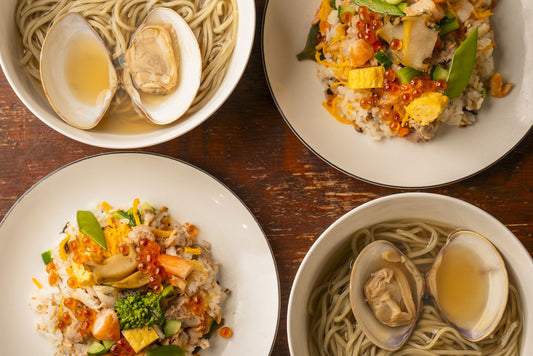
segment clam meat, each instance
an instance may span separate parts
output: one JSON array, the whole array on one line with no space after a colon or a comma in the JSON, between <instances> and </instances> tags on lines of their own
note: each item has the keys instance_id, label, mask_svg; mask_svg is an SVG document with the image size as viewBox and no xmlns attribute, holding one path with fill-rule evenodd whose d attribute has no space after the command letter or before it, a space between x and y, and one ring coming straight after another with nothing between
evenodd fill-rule
<instances>
[{"instance_id":1,"label":"clam meat","mask_svg":"<svg viewBox=\"0 0 533 356\"><path fill-rule=\"evenodd\" d=\"M424 279L412 261L388 241L378 240L366 246L361 252L354 263L350 281L350 302L355 318L369 339L378 346L387 350L397 350L406 342L413 330L421 311L424 292Z\"/></svg>"},{"instance_id":2,"label":"clam meat","mask_svg":"<svg viewBox=\"0 0 533 356\"><path fill-rule=\"evenodd\" d=\"M129 47L124 56L125 66L122 78L123 86L130 97L135 108L144 116L153 123L162 125L170 123L181 117L189 108L195 97L200 85L202 66L201 55L197 39L185 20L174 11L166 8L154 8L132 36Z\"/></svg>"}]
</instances>

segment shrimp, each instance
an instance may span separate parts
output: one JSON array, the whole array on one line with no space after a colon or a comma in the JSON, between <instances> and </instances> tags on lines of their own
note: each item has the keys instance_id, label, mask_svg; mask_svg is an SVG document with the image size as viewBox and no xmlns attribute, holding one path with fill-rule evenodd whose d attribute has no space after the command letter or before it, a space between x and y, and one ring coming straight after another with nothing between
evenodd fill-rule
<instances>
[{"instance_id":1,"label":"shrimp","mask_svg":"<svg viewBox=\"0 0 533 356\"><path fill-rule=\"evenodd\" d=\"M94 337L100 340L108 340L115 341L120 338L120 328L118 316L114 310L110 308L106 309L103 309L98 312L94 321L92 329L92 333Z\"/></svg>"},{"instance_id":2,"label":"shrimp","mask_svg":"<svg viewBox=\"0 0 533 356\"><path fill-rule=\"evenodd\" d=\"M374 49L368 42L363 39L359 39L350 45L350 64L354 67L359 67L363 65L374 56Z\"/></svg>"}]
</instances>

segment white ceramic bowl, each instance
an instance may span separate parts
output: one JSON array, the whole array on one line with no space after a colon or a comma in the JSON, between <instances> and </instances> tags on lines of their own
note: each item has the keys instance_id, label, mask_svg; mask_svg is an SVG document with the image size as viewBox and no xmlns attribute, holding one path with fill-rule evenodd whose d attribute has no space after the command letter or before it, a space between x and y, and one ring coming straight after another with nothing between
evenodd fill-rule
<instances>
[{"instance_id":1,"label":"white ceramic bowl","mask_svg":"<svg viewBox=\"0 0 533 356\"><path fill-rule=\"evenodd\" d=\"M513 233L491 215L468 203L454 198L428 193L403 193L380 198L359 206L343 216L330 226L317 240L307 254L298 270L290 293L287 322L288 339L291 356L308 356L308 329L307 302L319 275L333 255L346 244L352 233L363 227L387 220L405 218L420 218L436 220L476 231L489 239L499 250L506 262L509 272L516 282L519 289L523 311L524 325L521 348L521 355L531 355L533 348L533 308L531 275L533 275L533 261L530 255Z\"/></svg>"},{"instance_id":2,"label":"white ceramic bowl","mask_svg":"<svg viewBox=\"0 0 533 356\"><path fill-rule=\"evenodd\" d=\"M255 27L255 4L253 0L237 0L239 15L237 42L226 76L218 89L211 98L200 110L169 125L161 126L140 124L129 128L126 132L122 126L104 125L88 131L75 128L62 121L52 109L44 95L29 78L20 62L21 52L20 36L15 24L15 9L17 0L1 0L0 5L0 29L2 36L0 43L0 63L7 79L20 99L36 117L53 129L75 140L95 146L118 149L138 148L150 146L171 140L188 132L209 118L225 101L233 91L241 77L248 62L253 43Z\"/></svg>"}]
</instances>

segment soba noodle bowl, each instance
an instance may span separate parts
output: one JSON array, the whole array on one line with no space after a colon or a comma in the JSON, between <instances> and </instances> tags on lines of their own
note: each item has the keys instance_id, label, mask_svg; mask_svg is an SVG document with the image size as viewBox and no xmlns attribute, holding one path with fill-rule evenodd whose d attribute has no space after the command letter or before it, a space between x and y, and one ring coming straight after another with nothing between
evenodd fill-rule
<instances>
[{"instance_id":1,"label":"soba noodle bowl","mask_svg":"<svg viewBox=\"0 0 533 356\"><path fill-rule=\"evenodd\" d=\"M349 297L349 284L352 264L364 246L375 240L386 240L391 242L408 256L423 274L429 270L439 250L444 244L449 233L457 229L450 226L431 221L411 220L405 220L381 223L358 231L352 236L348 250L340 259L341 263L333 268L319 283L311 295L308 306L309 322L309 351L312 356L374 355L378 356L391 355L489 355L493 356L510 355L519 355L522 326L521 307L517 289L511 280L508 300L505 312L497 328L493 334L480 342L474 343L466 340L452 327L443 320L438 311L430 301L425 301L422 313L411 336L401 349L393 352L380 349L367 338L352 314Z\"/></svg>"},{"instance_id":2,"label":"soba noodle bowl","mask_svg":"<svg viewBox=\"0 0 533 356\"><path fill-rule=\"evenodd\" d=\"M153 7L165 7L173 9L187 21L198 40L202 57L202 76L199 91L188 113L196 111L210 98L220 85L226 72L236 43L238 20L238 12L236 0L19 0L16 10L16 23L21 35L23 51L22 62L30 76L40 82L39 65L40 52L45 37L51 23L59 16L68 12L76 12L84 16L106 44L116 62L127 49L131 35ZM116 97L119 104L125 102L129 105L129 100L123 92Z\"/></svg>"}]
</instances>

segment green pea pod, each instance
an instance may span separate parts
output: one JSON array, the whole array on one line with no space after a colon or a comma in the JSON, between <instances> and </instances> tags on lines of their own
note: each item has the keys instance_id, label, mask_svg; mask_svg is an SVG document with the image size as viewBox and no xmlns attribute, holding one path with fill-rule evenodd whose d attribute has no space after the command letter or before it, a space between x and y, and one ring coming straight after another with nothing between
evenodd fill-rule
<instances>
[{"instance_id":1,"label":"green pea pod","mask_svg":"<svg viewBox=\"0 0 533 356\"><path fill-rule=\"evenodd\" d=\"M404 16L405 14L399 9L397 5L389 3L384 0L352 0L352 2L359 6L365 6L370 10L377 13L383 14L387 14L393 16Z\"/></svg>"},{"instance_id":2,"label":"green pea pod","mask_svg":"<svg viewBox=\"0 0 533 356\"><path fill-rule=\"evenodd\" d=\"M177 345L165 345L149 350L146 356L185 356L185 350L179 346Z\"/></svg>"},{"instance_id":3,"label":"green pea pod","mask_svg":"<svg viewBox=\"0 0 533 356\"><path fill-rule=\"evenodd\" d=\"M466 87L472 74L476 57L477 47L478 30L477 26L471 33L455 51L453 55L450 67L448 73L446 89L443 93L451 99L459 97Z\"/></svg>"},{"instance_id":4,"label":"green pea pod","mask_svg":"<svg viewBox=\"0 0 533 356\"><path fill-rule=\"evenodd\" d=\"M297 53L297 59L300 61L308 59L315 60L316 46L318 45L317 34L319 31L319 24L314 24L316 25L312 25L309 31L305 47L298 55Z\"/></svg>"},{"instance_id":5,"label":"green pea pod","mask_svg":"<svg viewBox=\"0 0 533 356\"><path fill-rule=\"evenodd\" d=\"M80 232L88 236L92 240L100 246L106 250L107 250L107 246L104 234L102 229L99 223L94 215L91 211L77 211L77 221Z\"/></svg>"}]
</instances>

